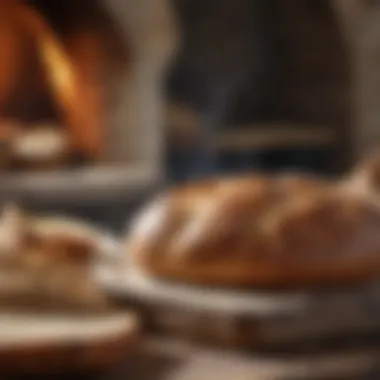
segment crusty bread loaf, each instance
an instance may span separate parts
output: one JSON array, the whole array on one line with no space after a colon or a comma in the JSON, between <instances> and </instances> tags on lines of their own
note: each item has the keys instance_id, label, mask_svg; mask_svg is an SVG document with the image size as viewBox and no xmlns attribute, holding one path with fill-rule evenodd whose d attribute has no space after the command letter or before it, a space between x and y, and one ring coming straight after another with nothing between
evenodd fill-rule
<instances>
[{"instance_id":1,"label":"crusty bread loaf","mask_svg":"<svg viewBox=\"0 0 380 380\"><path fill-rule=\"evenodd\" d=\"M227 285L296 286L316 284L349 283L370 279L380 275L380 207L376 200L365 194L345 191L344 187L319 179L296 176L271 177L250 176L233 179L223 179L190 185L175 189L159 196L144 209L133 224L127 239L128 249L138 266L154 276L203 284Z\"/></svg>"},{"instance_id":2,"label":"crusty bread loaf","mask_svg":"<svg viewBox=\"0 0 380 380\"><path fill-rule=\"evenodd\" d=\"M74 314L52 314L1 312L0 314L0 375L26 375L48 373L87 371L102 371L122 363L130 349L135 345L139 330L138 321L133 314L116 312L105 315L78 316Z\"/></svg>"}]
</instances>

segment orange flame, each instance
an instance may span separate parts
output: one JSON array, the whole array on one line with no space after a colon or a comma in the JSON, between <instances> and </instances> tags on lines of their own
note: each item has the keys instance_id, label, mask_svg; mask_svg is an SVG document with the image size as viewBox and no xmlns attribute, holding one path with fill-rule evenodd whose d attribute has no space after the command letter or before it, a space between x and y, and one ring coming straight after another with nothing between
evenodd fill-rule
<instances>
[{"instance_id":1,"label":"orange flame","mask_svg":"<svg viewBox=\"0 0 380 380\"><path fill-rule=\"evenodd\" d=\"M99 158L103 155L105 140L104 131L102 87L100 83L99 71L95 66L100 64L100 47L94 38L89 38L89 34L85 32L79 33L69 47L64 46L63 42L58 38L48 23L35 9L17 0L7 0L2 7L2 11L7 9L9 15L13 18L34 38L42 64L44 68L56 102L61 110L63 119L70 130L77 149L92 158ZM0 81L0 98L9 91L14 79L14 74L6 80Z\"/></svg>"}]
</instances>

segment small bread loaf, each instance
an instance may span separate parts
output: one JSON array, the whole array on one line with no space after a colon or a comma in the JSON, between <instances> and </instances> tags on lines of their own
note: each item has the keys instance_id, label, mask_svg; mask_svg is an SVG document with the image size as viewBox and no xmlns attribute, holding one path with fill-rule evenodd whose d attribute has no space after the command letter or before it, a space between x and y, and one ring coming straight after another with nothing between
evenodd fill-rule
<instances>
[{"instance_id":1,"label":"small bread loaf","mask_svg":"<svg viewBox=\"0 0 380 380\"><path fill-rule=\"evenodd\" d=\"M366 280L380 275L380 207L376 200L365 194L352 193L321 179L287 175L275 178L255 176L232 179L223 179L185 186L160 195L145 208L134 222L127 238L128 249L138 266L154 276L203 284L234 286L295 286L349 283Z\"/></svg>"},{"instance_id":2,"label":"small bread loaf","mask_svg":"<svg viewBox=\"0 0 380 380\"><path fill-rule=\"evenodd\" d=\"M106 296L95 280L93 271L98 262L97 258L101 256L102 242L103 235L95 229L82 222L61 217L37 217L28 215L13 205L7 205L3 210L0 220L0 305L23 308L36 307L43 309L49 309L103 310L108 307Z\"/></svg>"},{"instance_id":3,"label":"small bread loaf","mask_svg":"<svg viewBox=\"0 0 380 380\"><path fill-rule=\"evenodd\" d=\"M33 217L12 205L6 205L0 219L0 376L49 375L54 373L91 372L104 371L122 363L129 350L135 343L138 331L138 322L135 316L128 313L116 311L97 280L95 274L97 250L101 240L95 229L81 222L64 218Z\"/></svg>"}]
</instances>

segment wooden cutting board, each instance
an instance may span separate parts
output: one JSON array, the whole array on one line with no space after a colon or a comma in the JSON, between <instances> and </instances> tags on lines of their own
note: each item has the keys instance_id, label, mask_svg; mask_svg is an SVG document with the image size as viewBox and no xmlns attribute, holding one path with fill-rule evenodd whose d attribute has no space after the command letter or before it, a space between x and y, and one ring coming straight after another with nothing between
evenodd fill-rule
<instances>
[{"instance_id":1,"label":"wooden cutting board","mask_svg":"<svg viewBox=\"0 0 380 380\"><path fill-rule=\"evenodd\" d=\"M29 313L19 313L0 311L0 377L7 375L21 375L58 373L93 372L103 371L114 367L123 362L134 347L137 341L139 329L138 321L133 314L122 312L117 312L101 315L76 315Z\"/></svg>"}]
</instances>

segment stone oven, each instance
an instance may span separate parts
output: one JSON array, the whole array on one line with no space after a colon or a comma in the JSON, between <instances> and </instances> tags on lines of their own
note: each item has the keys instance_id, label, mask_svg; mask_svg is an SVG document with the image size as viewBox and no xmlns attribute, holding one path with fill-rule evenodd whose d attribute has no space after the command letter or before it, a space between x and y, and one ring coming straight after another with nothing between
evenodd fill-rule
<instances>
[{"instance_id":1,"label":"stone oven","mask_svg":"<svg viewBox=\"0 0 380 380\"><path fill-rule=\"evenodd\" d=\"M177 33L173 31L175 21L171 14L171 9L165 1L120 1L116 0L94 1L5 0L1 16L4 26L0 31L1 58L0 71L0 128L4 129L9 120L19 122L27 128L33 128L40 123L53 123L69 131L88 160L73 170L67 167L51 171L15 172L4 172L0 187L1 195L13 197L79 201L83 202L100 198L124 198L132 192L150 187L160 179L162 170L160 163L162 140L160 117L162 99L161 92L163 71L174 47Z\"/></svg>"},{"instance_id":2,"label":"stone oven","mask_svg":"<svg viewBox=\"0 0 380 380\"><path fill-rule=\"evenodd\" d=\"M84 105L92 104L84 120L89 125L101 124L106 131L106 153L100 164L71 172L35 174L31 176L5 175L0 184L0 193L7 198L19 193L21 198L78 202L90 202L111 199L116 203L130 195L154 187L165 172L165 144L171 140L182 151L211 125L218 144L226 149L246 147L256 150L281 148L295 143L307 151L316 147L327 148L328 170L341 173L369 149L377 148L380 140L380 122L378 52L380 45L380 4L376 1L350 0L135 0L60 1L24 0L46 20L58 40L73 51L82 71L96 79L92 86L101 93L98 99L83 97L75 103L75 109L83 110ZM12 94L12 103L6 103L8 113L32 122L61 115L54 93L39 85L42 71L37 68L35 55L31 53L26 74L19 81L18 91Z\"/></svg>"}]
</instances>

